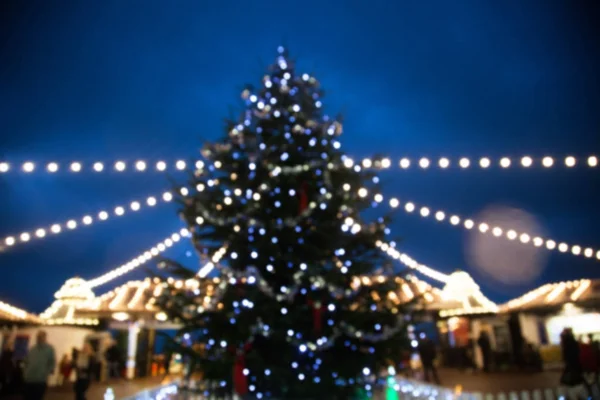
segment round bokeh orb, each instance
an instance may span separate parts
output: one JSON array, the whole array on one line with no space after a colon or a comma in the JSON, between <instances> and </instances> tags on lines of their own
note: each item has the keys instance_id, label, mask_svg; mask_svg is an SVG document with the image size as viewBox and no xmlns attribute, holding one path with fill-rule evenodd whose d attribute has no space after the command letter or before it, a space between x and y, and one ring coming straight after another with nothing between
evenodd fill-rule
<instances>
[{"instance_id":1,"label":"round bokeh orb","mask_svg":"<svg viewBox=\"0 0 600 400\"><path fill-rule=\"evenodd\" d=\"M541 275L547 263L548 251L544 246L535 247L532 240L537 237L545 238L545 233L541 225L534 216L522 210L498 205L485 208L473 219L479 222L468 231L466 243L466 255L470 265L496 282L506 285L527 284L533 281ZM487 225L482 234L479 223L486 221Z\"/></svg>"}]
</instances>

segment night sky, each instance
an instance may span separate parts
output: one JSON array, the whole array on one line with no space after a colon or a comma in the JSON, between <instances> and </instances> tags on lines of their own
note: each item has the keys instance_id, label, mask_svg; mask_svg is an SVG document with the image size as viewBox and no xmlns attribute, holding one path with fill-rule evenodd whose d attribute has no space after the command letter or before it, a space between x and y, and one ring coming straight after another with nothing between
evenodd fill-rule
<instances>
[{"instance_id":1,"label":"night sky","mask_svg":"<svg viewBox=\"0 0 600 400\"><path fill-rule=\"evenodd\" d=\"M252 2L146 1L65 1L3 1L0 12L0 158L12 162L124 161L194 158L203 141L221 135L224 118L241 109L240 91L245 83L258 83L280 44L286 45L302 70L315 74L327 92L326 111L344 114L343 148L355 158L381 153L395 159L394 167L382 174L387 194L473 218L493 205L525 211L546 235L558 241L600 248L599 168L519 168L402 170L396 165L400 157L480 157L566 155L586 157L599 152L600 104L600 36L594 26L600 17L597 1L438 1L421 3L393 1L262 1ZM182 226L174 205L164 205L18 246L0 254L0 300L38 312L49 305L62 282L75 275L90 279L131 259ZM493 300L503 301L548 281L600 277L600 261L544 250L529 250L500 238L474 242L479 234L399 211L392 232L402 238L400 249L425 264L445 272L466 269ZM167 175L155 173L12 173L0 175L0 237L127 204L171 188ZM498 266L499 253L513 260L502 259L510 276L528 270L527 279L517 283L499 282L483 271L482 264ZM188 243L175 246L165 254L196 267L196 256L185 257L191 247ZM143 270L96 289L97 295L130 278L144 278ZM487 257L472 257L474 245L486 251ZM172 173L170 177L184 179L184 174Z\"/></svg>"}]
</instances>

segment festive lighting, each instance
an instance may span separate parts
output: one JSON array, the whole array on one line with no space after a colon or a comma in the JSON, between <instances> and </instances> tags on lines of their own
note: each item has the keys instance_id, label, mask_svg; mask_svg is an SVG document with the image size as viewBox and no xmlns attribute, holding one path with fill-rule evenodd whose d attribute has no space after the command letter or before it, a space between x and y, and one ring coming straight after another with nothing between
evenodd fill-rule
<instances>
[{"instance_id":1,"label":"festive lighting","mask_svg":"<svg viewBox=\"0 0 600 400\"><path fill-rule=\"evenodd\" d=\"M28 242L32 239L40 239L48 237L48 234L56 235L64 232L64 228L69 230L73 230L81 226L87 226L94 224L94 217L91 215L85 215L79 219L70 219L65 222L52 224L49 228L35 228L29 231L22 232L18 235L10 235L0 240L0 249L4 246L4 248L14 246L20 243L24 243ZM101 210L94 214L98 217L96 222L109 220L111 214L109 211ZM136 201L132 201L129 205L129 209L134 212L138 211L143 207L143 203ZM145 204L149 207L154 207L157 203L157 197L150 196L146 198ZM118 206L114 208L113 214L120 217L126 213L126 208L122 206ZM165 203L173 200L173 194L169 192L164 192L160 198ZM80 226L77 221L82 221Z\"/></svg>"},{"instance_id":2,"label":"festive lighting","mask_svg":"<svg viewBox=\"0 0 600 400\"><path fill-rule=\"evenodd\" d=\"M493 236L499 238L503 237L512 241L518 241L525 245L532 245L539 248L545 247L548 250L553 250L557 248L559 252L564 253L570 252L573 256L583 256L587 258L591 258L596 254L596 259L600 260L600 251L589 247L583 247L577 244L569 246L567 243L558 243L553 239L534 236L525 232L517 232L512 229L507 229L506 227L494 226L485 221L476 222L470 219L465 219L457 215L451 215L447 211L439 210L434 212L435 218L438 222L447 221L454 226L461 226L469 231L476 226L479 233L486 234L491 233ZM413 201L404 202L404 211L410 215L418 208ZM419 215L424 218L429 217L432 212L430 208L422 205L419 209ZM394 197L389 200L390 207L397 208L401 205L399 199ZM447 218L448 214L451 217ZM459 223L463 221L462 225Z\"/></svg>"},{"instance_id":3,"label":"festive lighting","mask_svg":"<svg viewBox=\"0 0 600 400\"><path fill-rule=\"evenodd\" d=\"M39 318L23 310L6 303L0 301L0 319L4 319L21 321L32 322L37 322Z\"/></svg>"},{"instance_id":4,"label":"festive lighting","mask_svg":"<svg viewBox=\"0 0 600 400\"><path fill-rule=\"evenodd\" d=\"M109 282L141 266L164 251L168 248L167 243L173 244L173 242L178 242L181 237L189 237L190 235L189 231L184 228L179 231L174 233L148 250L142 253L128 262L96 278L92 279L87 282L88 287L91 289Z\"/></svg>"},{"instance_id":5,"label":"festive lighting","mask_svg":"<svg viewBox=\"0 0 600 400\"><path fill-rule=\"evenodd\" d=\"M406 266L410 268L418 271L424 275L435 280L442 282L448 282L449 276L438 271L425 265L419 263L406 254L402 253L395 249L393 245L379 241L375 245L391 257L399 261Z\"/></svg>"}]
</instances>

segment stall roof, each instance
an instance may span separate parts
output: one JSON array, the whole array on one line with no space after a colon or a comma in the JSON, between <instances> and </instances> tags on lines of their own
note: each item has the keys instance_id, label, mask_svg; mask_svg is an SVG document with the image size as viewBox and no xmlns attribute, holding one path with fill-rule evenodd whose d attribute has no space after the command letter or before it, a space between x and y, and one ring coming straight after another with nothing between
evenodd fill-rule
<instances>
[{"instance_id":1,"label":"stall roof","mask_svg":"<svg viewBox=\"0 0 600 400\"><path fill-rule=\"evenodd\" d=\"M35 315L4 302L0 302L0 322L16 323L37 324L41 323L40 318Z\"/></svg>"},{"instance_id":2,"label":"stall roof","mask_svg":"<svg viewBox=\"0 0 600 400\"><path fill-rule=\"evenodd\" d=\"M558 308L568 303L572 303L578 305L596 305L600 304L600 279L580 279L582 280L569 281L545 284L519 297L508 302L500 307L501 312L531 311Z\"/></svg>"}]
</instances>

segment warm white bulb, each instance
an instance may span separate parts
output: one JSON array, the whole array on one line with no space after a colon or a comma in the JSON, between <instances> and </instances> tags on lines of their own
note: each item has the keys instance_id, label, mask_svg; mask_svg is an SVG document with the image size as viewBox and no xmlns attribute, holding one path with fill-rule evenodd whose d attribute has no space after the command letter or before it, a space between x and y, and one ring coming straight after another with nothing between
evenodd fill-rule
<instances>
[{"instance_id":1,"label":"warm white bulb","mask_svg":"<svg viewBox=\"0 0 600 400\"><path fill-rule=\"evenodd\" d=\"M58 170L58 164L54 162L52 162L48 164L47 167L48 172L53 173L57 172Z\"/></svg>"},{"instance_id":2,"label":"warm white bulb","mask_svg":"<svg viewBox=\"0 0 600 400\"><path fill-rule=\"evenodd\" d=\"M449 159L444 157L442 157L441 159L440 157L439 164L440 168L444 169L448 167L449 167L450 163Z\"/></svg>"},{"instance_id":3,"label":"warm white bulb","mask_svg":"<svg viewBox=\"0 0 600 400\"><path fill-rule=\"evenodd\" d=\"M165 171L167 167L166 163L163 161L158 161L156 164L156 169L159 171Z\"/></svg>"},{"instance_id":4,"label":"warm white bulb","mask_svg":"<svg viewBox=\"0 0 600 400\"><path fill-rule=\"evenodd\" d=\"M136 162L135 166L138 171L145 171L147 167L147 163L142 160L140 160Z\"/></svg>"},{"instance_id":5,"label":"warm white bulb","mask_svg":"<svg viewBox=\"0 0 600 400\"><path fill-rule=\"evenodd\" d=\"M521 165L526 168L530 167L533 163L533 162L532 158L528 156L523 156L521 160Z\"/></svg>"},{"instance_id":6,"label":"warm white bulb","mask_svg":"<svg viewBox=\"0 0 600 400\"><path fill-rule=\"evenodd\" d=\"M181 160L178 160L176 163L176 168L179 170L184 170L186 168L186 164L185 161Z\"/></svg>"},{"instance_id":7,"label":"warm white bulb","mask_svg":"<svg viewBox=\"0 0 600 400\"><path fill-rule=\"evenodd\" d=\"M494 227L492 230L492 234L497 237L499 237L501 236L503 232L501 228L499 227Z\"/></svg>"},{"instance_id":8,"label":"warm white bulb","mask_svg":"<svg viewBox=\"0 0 600 400\"><path fill-rule=\"evenodd\" d=\"M435 218L439 221L440 221L444 220L445 216L444 212L440 211L438 211L437 213L436 211Z\"/></svg>"},{"instance_id":9,"label":"warm white bulb","mask_svg":"<svg viewBox=\"0 0 600 400\"><path fill-rule=\"evenodd\" d=\"M470 160L467 158L464 157L459 160L459 164L461 168L468 168L470 165Z\"/></svg>"},{"instance_id":10,"label":"warm white bulb","mask_svg":"<svg viewBox=\"0 0 600 400\"><path fill-rule=\"evenodd\" d=\"M375 202L380 203L383 201L383 195L382 195L378 193L374 197Z\"/></svg>"},{"instance_id":11,"label":"warm white bulb","mask_svg":"<svg viewBox=\"0 0 600 400\"><path fill-rule=\"evenodd\" d=\"M0 173L5 173L9 171L10 169L10 164L6 162L0 162Z\"/></svg>"},{"instance_id":12,"label":"warm white bulb","mask_svg":"<svg viewBox=\"0 0 600 400\"><path fill-rule=\"evenodd\" d=\"M120 206L117 206L114 211L117 216L122 216L125 212L124 208Z\"/></svg>"},{"instance_id":13,"label":"warm white bulb","mask_svg":"<svg viewBox=\"0 0 600 400\"><path fill-rule=\"evenodd\" d=\"M558 246L558 251L564 253L568 251L569 247L566 243L560 243Z\"/></svg>"},{"instance_id":14,"label":"warm white bulb","mask_svg":"<svg viewBox=\"0 0 600 400\"><path fill-rule=\"evenodd\" d=\"M74 172L80 172L82 168L82 167L81 163L77 162L73 162L70 167L71 171Z\"/></svg>"},{"instance_id":15,"label":"warm white bulb","mask_svg":"<svg viewBox=\"0 0 600 400\"><path fill-rule=\"evenodd\" d=\"M43 229L41 228L36 230L35 235L40 238L44 238L42 237L46 236L46 231Z\"/></svg>"},{"instance_id":16,"label":"warm white bulb","mask_svg":"<svg viewBox=\"0 0 600 400\"><path fill-rule=\"evenodd\" d=\"M410 213L414 211L415 209L415 205L411 202L409 202L405 204L405 210Z\"/></svg>"},{"instance_id":17,"label":"warm white bulb","mask_svg":"<svg viewBox=\"0 0 600 400\"><path fill-rule=\"evenodd\" d=\"M568 167L573 167L576 165L576 161L575 157L571 156L569 156L565 158L565 165Z\"/></svg>"},{"instance_id":18,"label":"warm white bulb","mask_svg":"<svg viewBox=\"0 0 600 400\"><path fill-rule=\"evenodd\" d=\"M136 201L132 201L134 202L131 202L130 207L132 211L138 211L140 208L140 203Z\"/></svg>"},{"instance_id":19,"label":"warm white bulb","mask_svg":"<svg viewBox=\"0 0 600 400\"><path fill-rule=\"evenodd\" d=\"M155 206L157 203L156 198L152 197L148 197L146 201L148 206Z\"/></svg>"},{"instance_id":20,"label":"warm white bulb","mask_svg":"<svg viewBox=\"0 0 600 400\"><path fill-rule=\"evenodd\" d=\"M517 232L513 230L508 230L506 234L508 239L511 240L515 240L518 236Z\"/></svg>"},{"instance_id":21,"label":"warm white bulb","mask_svg":"<svg viewBox=\"0 0 600 400\"><path fill-rule=\"evenodd\" d=\"M367 196L368 194L368 190L365 188L360 188L358 191L358 193L359 197L363 198Z\"/></svg>"},{"instance_id":22,"label":"warm white bulb","mask_svg":"<svg viewBox=\"0 0 600 400\"><path fill-rule=\"evenodd\" d=\"M61 232L61 226L58 224L53 224L50 229L52 233L54 233L56 234Z\"/></svg>"},{"instance_id":23,"label":"warm white bulb","mask_svg":"<svg viewBox=\"0 0 600 400\"><path fill-rule=\"evenodd\" d=\"M99 211L98 217L100 220L104 220L108 219L109 216L107 212L105 211L101 211L100 213Z\"/></svg>"},{"instance_id":24,"label":"warm white bulb","mask_svg":"<svg viewBox=\"0 0 600 400\"><path fill-rule=\"evenodd\" d=\"M553 158L548 156L547 156L542 159L542 165L547 168L549 168L553 166L554 162Z\"/></svg>"},{"instance_id":25,"label":"warm white bulb","mask_svg":"<svg viewBox=\"0 0 600 400\"><path fill-rule=\"evenodd\" d=\"M67 228L72 230L76 228L77 226L77 222L74 220L69 220L66 224Z\"/></svg>"},{"instance_id":26,"label":"warm white bulb","mask_svg":"<svg viewBox=\"0 0 600 400\"><path fill-rule=\"evenodd\" d=\"M23 233L21 233L20 237L19 235L20 240L24 242L28 242L31 238L31 235L29 233L25 232Z\"/></svg>"},{"instance_id":27,"label":"warm white bulb","mask_svg":"<svg viewBox=\"0 0 600 400\"><path fill-rule=\"evenodd\" d=\"M588 165L591 167L596 167L598 164L598 160L596 156L589 156L587 162L588 160Z\"/></svg>"},{"instance_id":28,"label":"warm white bulb","mask_svg":"<svg viewBox=\"0 0 600 400\"><path fill-rule=\"evenodd\" d=\"M591 248L586 248L584 251L584 256L588 258L592 257L593 255L593 249Z\"/></svg>"},{"instance_id":29,"label":"warm white bulb","mask_svg":"<svg viewBox=\"0 0 600 400\"><path fill-rule=\"evenodd\" d=\"M454 215L450 217L450 223L453 225L458 225L460 222L460 218L458 216Z\"/></svg>"},{"instance_id":30,"label":"warm white bulb","mask_svg":"<svg viewBox=\"0 0 600 400\"><path fill-rule=\"evenodd\" d=\"M464 225L466 229L471 229L475 226L474 221L468 219L464 221Z\"/></svg>"},{"instance_id":31,"label":"warm white bulb","mask_svg":"<svg viewBox=\"0 0 600 400\"><path fill-rule=\"evenodd\" d=\"M430 212L430 211L427 207L423 207L420 209L420 213L422 217L426 217L429 216Z\"/></svg>"},{"instance_id":32,"label":"warm white bulb","mask_svg":"<svg viewBox=\"0 0 600 400\"><path fill-rule=\"evenodd\" d=\"M35 164L32 162L25 162L22 167L23 171L28 173L33 172L35 168Z\"/></svg>"},{"instance_id":33,"label":"warm white bulb","mask_svg":"<svg viewBox=\"0 0 600 400\"><path fill-rule=\"evenodd\" d=\"M400 167L404 169L406 169L410 167L410 160L407 158L402 158L399 163Z\"/></svg>"},{"instance_id":34,"label":"warm white bulb","mask_svg":"<svg viewBox=\"0 0 600 400\"><path fill-rule=\"evenodd\" d=\"M511 163L511 162L510 158L506 157L502 157L500 161L500 165L502 168L506 168L510 167Z\"/></svg>"},{"instance_id":35,"label":"warm white bulb","mask_svg":"<svg viewBox=\"0 0 600 400\"><path fill-rule=\"evenodd\" d=\"M98 172L102 172L104 168L104 165L100 162L95 162L93 165L93 167L94 171Z\"/></svg>"},{"instance_id":36,"label":"warm white bulb","mask_svg":"<svg viewBox=\"0 0 600 400\"><path fill-rule=\"evenodd\" d=\"M389 202L391 207L393 208L397 208L398 207L400 203L398 199L396 198L391 198Z\"/></svg>"},{"instance_id":37,"label":"warm white bulb","mask_svg":"<svg viewBox=\"0 0 600 400\"><path fill-rule=\"evenodd\" d=\"M553 240L548 240L547 239L546 244L547 249L552 250L556 248L556 242Z\"/></svg>"},{"instance_id":38,"label":"warm white bulb","mask_svg":"<svg viewBox=\"0 0 600 400\"><path fill-rule=\"evenodd\" d=\"M387 158L385 158L381 160L381 168L386 169L390 167L391 165L391 160Z\"/></svg>"},{"instance_id":39,"label":"warm white bulb","mask_svg":"<svg viewBox=\"0 0 600 400\"><path fill-rule=\"evenodd\" d=\"M582 250L580 246L576 245L574 245L571 249L573 255L580 255Z\"/></svg>"},{"instance_id":40,"label":"warm white bulb","mask_svg":"<svg viewBox=\"0 0 600 400\"><path fill-rule=\"evenodd\" d=\"M370 168L372 166L372 162L369 158L365 158L364 160L363 158L362 164L364 168Z\"/></svg>"},{"instance_id":41,"label":"warm white bulb","mask_svg":"<svg viewBox=\"0 0 600 400\"><path fill-rule=\"evenodd\" d=\"M531 236L526 233L522 233L519 238L520 238L520 241L525 244L529 242L531 238L529 237Z\"/></svg>"},{"instance_id":42,"label":"warm white bulb","mask_svg":"<svg viewBox=\"0 0 600 400\"><path fill-rule=\"evenodd\" d=\"M490 158L484 157L482 158L481 158L479 163L482 169L483 168L488 168L491 164Z\"/></svg>"},{"instance_id":43,"label":"warm white bulb","mask_svg":"<svg viewBox=\"0 0 600 400\"><path fill-rule=\"evenodd\" d=\"M166 193L163 193L162 197L165 202L168 202L172 200L173 199L173 195L169 192L164 192Z\"/></svg>"},{"instance_id":44,"label":"warm white bulb","mask_svg":"<svg viewBox=\"0 0 600 400\"><path fill-rule=\"evenodd\" d=\"M479 227L480 232L485 233L489 230L489 225L486 223L481 223L480 222Z\"/></svg>"},{"instance_id":45,"label":"warm white bulb","mask_svg":"<svg viewBox=\"0 0 600 400\"><path fill-rule=\"evenodd\" d=\"M88 215L87 215L83 217L82 222L86 225L90 225L93 221L92 217Z\"/></svg>"},{"instance_id":46,"label":"warm white bulb","mask_svg":"<svg viewBox=\"0 0 600 400\"><path fill-rule=\"evenodd\" d=\"M421 158L419 162L419 166L423 169L427 169L429 167L430 163L430 161L426 158Z\"/></svg>"},{"instance_id":47,"label":"warm white bulb","mask_svg":"<svg viewBox=\"0 0 600 400\"><path fill-rule=\"evenodd\" d=\"M5 244L8 246L13 246L16 242L15 238L13 237L7 237L5 240Z\"/></svg>"},{"instance_id":48,"label":"warm white bulb","mask_svg":"<svg viewBox=\"0 0 600 400\"><path fill-rule=\"evenodd\" d=\"M119 172L121 172L125 170L126 169L126 165L125 162L121 161L117 161L115 164L115 169Z\"/></svg>"}]
</instances>

